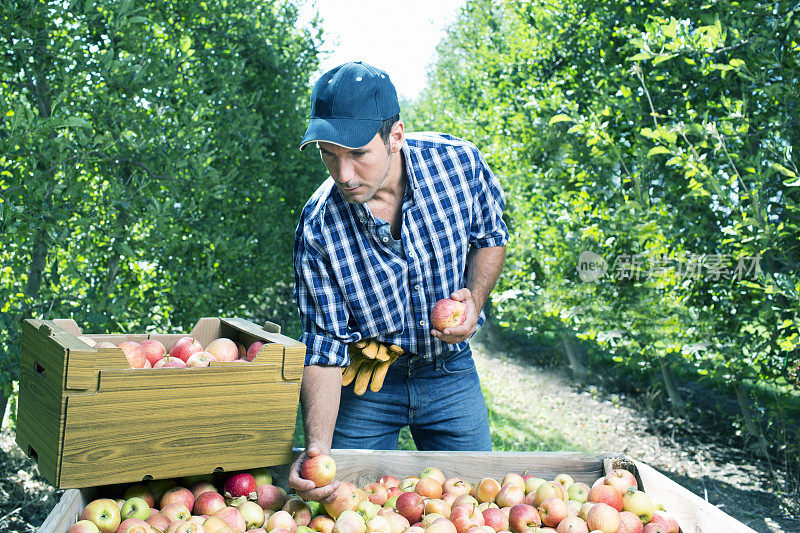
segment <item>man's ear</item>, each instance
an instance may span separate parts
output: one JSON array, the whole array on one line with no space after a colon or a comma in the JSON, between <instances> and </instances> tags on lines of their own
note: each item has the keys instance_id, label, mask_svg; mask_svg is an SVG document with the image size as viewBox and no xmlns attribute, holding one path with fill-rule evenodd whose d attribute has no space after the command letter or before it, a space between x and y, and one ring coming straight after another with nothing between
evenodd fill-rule
<instances>
[{"instance_id":1,"label":"man's ear","mask_svg":"<svg viewBox=\"0 0 800 533\"><path fill-rule=\"evenodd\" d=\"M389 139L390 149L392 153L396 153L400 151L404 141L404 124L402 120L398 120L392 127L390 132Z\"/></svg>"}]
</instances>

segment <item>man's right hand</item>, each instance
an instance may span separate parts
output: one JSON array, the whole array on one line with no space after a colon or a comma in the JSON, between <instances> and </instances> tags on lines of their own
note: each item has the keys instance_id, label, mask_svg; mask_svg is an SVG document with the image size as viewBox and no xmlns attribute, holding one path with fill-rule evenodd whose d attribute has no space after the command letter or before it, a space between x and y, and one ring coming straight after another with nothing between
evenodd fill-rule
<instances>
[{"instance_id":1,"label":"man's right hand","mask_svg":"<svg viewBox=\"0 0 800 533\"><path fill-rule=\"evenodd\" d=\"M295 489L298 495L304 499L318 501L323 504L333 502L336 498L335 492L341 483L336 479L328 485L316 488L314 482L300 477L300 472L301 466L306 459L312 457L325 453L318 444L312 443L308 447L297 459L292 465L289 472L288 483L289 487Z\"/></svg>"}]
</instances>

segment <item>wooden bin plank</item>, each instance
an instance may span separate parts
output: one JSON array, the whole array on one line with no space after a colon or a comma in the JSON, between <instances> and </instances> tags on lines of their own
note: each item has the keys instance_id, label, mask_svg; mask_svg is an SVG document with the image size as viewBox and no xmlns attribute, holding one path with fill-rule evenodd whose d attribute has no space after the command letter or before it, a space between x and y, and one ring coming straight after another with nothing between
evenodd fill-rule
<instances>
[{"instance_id":1,"label":"wooden bin plank","mask_svg":"<svg viewBox=\"0 0 800 533\"><path fill-rule=\"evenodd\" d=\"M227 470L280 463L288 459L296 417L295 408L287 410L287 405L296 406L300 384L279 382L243 385L235 380L225 384L161 388L102 391L95 394L73 395L68 398L60 481L60 487L80 487L141 480L146 474L161 478L193 474L209 473L219 466ZM287 442L287 449L269 453L264 450L275 449L275 442Z\"/></svg>"},{"instance_id":2,"label":"wooden bin plank","mask_svg":"<svg viewBox=\"0 0 800 533\"><path fill-rule=\"evenodd\" d=\"M258 388L262 384L281 382L278 365L247 363L233 363L229 365L212 363L210 367L184 368L135 369L104 370L100 372L99 391L116 391L129 390L148 391L152 389L176 390L183 388L214 388L229 385ZM174 400L182 399L173 395Z\"/></svg>"},{"instance_id":3,"label":"wooden bin plank","mask_svg":"<svg viewBox=\"0 0 800 533\"><path fill-rule=\"evenodd\" d=\"M731 517L716 507L644 463L633 461L637 468L643 484L643 489L660 500L666 510L678 520L682 533L716 532L735 533L756 533L752 529Z\"/></svg>"}]
</instances>

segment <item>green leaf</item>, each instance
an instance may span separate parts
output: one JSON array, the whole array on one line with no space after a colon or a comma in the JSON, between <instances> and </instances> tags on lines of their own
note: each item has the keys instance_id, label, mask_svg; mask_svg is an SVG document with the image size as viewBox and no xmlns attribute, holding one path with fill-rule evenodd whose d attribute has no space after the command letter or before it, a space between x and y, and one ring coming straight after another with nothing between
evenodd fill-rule
<instances>
[{"instance_id":1,"label":"green leaf","mask_svg":"<svg viewBox=\"0 0 800 533\"><path fill-rule=\"evenodd\" d=\"M655 155L662 154L669 154L670 152L668 148L661 146L656 146L652 148L648 151L647 157L649 158Z\"/></svg>"},{"instance_id":2,"label":"green leaf","mask_svg":"<svg viewBox=\"0 0 800 533\"><path fill-rule=\"evenodd\" d=\"M73 116L69 116L64 119L61 126L64 127L83 127L87 128L91 127L91 123L82 117Z\"/></svg>"},{"instance_id":3,"label":"green leaf","mask_svg":"<svg viewBox=\"0 0 800 533\"><path fill-rule=\"evenodd\" d=\"M650 59L654 56L652 53L648 52L642 52L637 54L636 54L627 59L627 61L641 61Z\"/></svg>"},{"instance_id":4,"label":"green leaf","mask_svg":"<svg viewBox=\"0 0 800 533\"><path fill-rule=\"evenodd\" d=\"M561 122L572 122L573 120L572 118L567 115L563 114L557 114L550 119L549 124L550 125Z\"/></svg>"}]
</instances>

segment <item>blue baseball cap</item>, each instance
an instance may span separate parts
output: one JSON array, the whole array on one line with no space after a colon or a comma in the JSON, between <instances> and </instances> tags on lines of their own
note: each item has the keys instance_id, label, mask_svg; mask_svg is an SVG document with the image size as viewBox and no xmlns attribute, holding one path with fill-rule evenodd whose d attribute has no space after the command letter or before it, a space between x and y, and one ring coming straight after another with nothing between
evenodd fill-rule
<instances>
[{"instance_id":1,"label":"blue baseball cap","mask_svg":"<svg viewBox=\"0 0 800 533\"><path fill-rule=\"evenodd\" d=\"M310 123L300 145L301 150L311 142L320 141L327 142L351 149L363 147L371 141L378 132L383 121L399 115L400 109L396 90L389 77L385 72L362 62L349 62L332 69L321 76L312 89Z\"/></svg>"}]
</instances>

